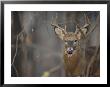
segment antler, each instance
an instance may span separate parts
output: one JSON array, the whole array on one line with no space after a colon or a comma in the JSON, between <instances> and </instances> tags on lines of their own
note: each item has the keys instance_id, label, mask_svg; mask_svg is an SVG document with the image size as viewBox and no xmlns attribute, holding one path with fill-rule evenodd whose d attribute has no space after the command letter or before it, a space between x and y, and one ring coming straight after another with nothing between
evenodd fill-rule
<instances>
[{"instance_id":1,"label":"antler","mask_svg":"<svg viewBox=\"0 0 110 87\"><path fill-rule=\"evenodd\" d=\"M52 15L52 20L51 25L54 26L54 30L56 28L58 28L64 31L65 34L66 32L66 26L65 24L65 28L60 27L57 23L57 19L58 17L56 13L56 17L54 21L53 18L53 17Z\"/></svg>"},{"instance_id":2,"label":"antler","mask_svg":"<svg viewBox=\"0 0 110 87\"><path fill-rule=\"evenodd\" d=\"M84 16L85 20L85 24L81 27L80 28L78 24L76 25L76 29L75 33L73 32L67 32L66 30L67 26L65 24L64 28L63 28L58 25L56 20L57 20L58 17L57 14L55 20L53 20L53 16L52 15L52 20L51 25L54 26L54 30L58 37L63 40L67 41L70 40L70 41L75 40L80 40L81 38L85 38L88 30L88 27L90 24L88 16L87 17L85 13Z\"/></svg>"},{"instance_id":3,"label":"antler","mask_svg":"<svg viewBox=\"0 0 110 87\"><path fill-rule=\"evenodd\" d=\"M57 23L57 21L56 21L58 17L57 18L57 14L55 20L53 20L53 16L52 15L52 20L51 24L54 28L55 32L60 39L64 40L64 37L66 33L67 35L66 26L65 24L65 28L60 27Z\"/></svg>"},{"instance_id":4,"label":"antler","mask_svg":"<svg viewBox=\"0 0 110 87\"><path fill-rule=\"evenodd\" d=\"M88 27L90 24L90 22L88 17L85 13L84 16L85 21L84 25L81 27L80 28L78 24L76 25L76 29L75 34L77 34L77 36L80 40L82 35L83 38L85 38L88 31Z\"/></svg>"},{"instance_id":5,"label":"antler","mask_svg":"<svg viewBox=\"0 0 110 87\"><path fill-rule=\"evenodd\" d=\"M88 27L90 25L90 21L87 15L85 14L84 13L85 23L83 27L84 28Z\"/></svg>"}]
</instances>

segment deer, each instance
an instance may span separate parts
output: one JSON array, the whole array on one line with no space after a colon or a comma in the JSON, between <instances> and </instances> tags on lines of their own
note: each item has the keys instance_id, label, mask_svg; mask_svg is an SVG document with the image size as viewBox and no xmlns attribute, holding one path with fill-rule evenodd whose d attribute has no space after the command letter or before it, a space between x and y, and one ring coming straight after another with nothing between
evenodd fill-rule
<instances>
[{"instance_id":1,"label":"deer","mask_svg":"<svg viewBox=\"0 0 110 87\"><path fill-rule=\"evenodd\" d=\"M63 54L64 60L65 72L66 76L79 76L77 77L81 76L82 71L80 61L81 57L80 40L84 39L88 33L90 24L90 21L87 15L85 13L84 16L85 22L83 26L78 26L80 25L76 24L76 28L75 32L67 32L67 27L65 23L64 27L58 26L60 25L56 23L57 15L54 21L52 16L52 19L51 26L53 26L53 28L55 32L55 33L59 39L64 41L64 56Z\"/></svg>"}]
</instances>

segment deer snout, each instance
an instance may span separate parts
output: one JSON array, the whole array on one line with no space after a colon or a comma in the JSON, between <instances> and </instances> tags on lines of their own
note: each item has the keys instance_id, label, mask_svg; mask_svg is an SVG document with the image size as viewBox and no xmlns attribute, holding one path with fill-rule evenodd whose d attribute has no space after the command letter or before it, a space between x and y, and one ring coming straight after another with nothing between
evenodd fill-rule
<instances>
[{"instance_id":1,"label":"deer snout","mask_svg":"<svg viewBox=\"0 0 110 87\"><path fill-rule=\"evenodd\" d=\"M68 55L69 54L73 54L74 49L72 48L74 47L68 47L67 50Z\"/></svg>"}]
</instances>

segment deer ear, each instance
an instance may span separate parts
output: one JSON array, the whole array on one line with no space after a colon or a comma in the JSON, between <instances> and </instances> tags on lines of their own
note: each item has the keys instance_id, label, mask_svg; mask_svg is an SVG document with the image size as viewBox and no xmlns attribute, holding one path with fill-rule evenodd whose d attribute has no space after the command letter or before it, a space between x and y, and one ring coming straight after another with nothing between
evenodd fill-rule
<instances>
[{"instance_id":1,"label":"deer ear","mask_svg":"<svg viewBox=\"0 0 110 87\"><path fill-rule=\"evenodd\" d=\"M64 34L65 36L64 30L57 28L55 28L55 32L60 39L63 40L64 40Z\"/></svg>"}]
</instances>

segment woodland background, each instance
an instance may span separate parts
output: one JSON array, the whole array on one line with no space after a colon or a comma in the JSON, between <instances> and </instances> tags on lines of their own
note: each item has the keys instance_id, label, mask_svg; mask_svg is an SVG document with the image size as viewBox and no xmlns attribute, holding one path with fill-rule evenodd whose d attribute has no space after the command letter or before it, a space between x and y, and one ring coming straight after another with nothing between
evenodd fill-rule
<instances>
[{"instance_id":1,"label":"woodland background","mask_svg":"<svg viewBox=\"0 0 110 87\"><path fill-rule=\"evenodd\" d=\"M46 12L39 11L41 12L35 11L36 12L30 11L29 12L23 11L24 12L18 11L13 11L11 14L11 59L13 64L11 68L11 76L24 76L28 77L29 76L33 77L46 76L57 77L61 77L65 76L64 64L63 55L63 50L64 42L59 39L56 35L51 25L52 17L52 16L55 17L57 13L58 17L58 18L57 22L63 27L65 23L67 26L67 31L74 32L76 24L84 25L84 18L83 14L85 13L89 18L91 22L91 28L95 26L95 28L93 32L92 31L87 39L86 46L88 47L96 47L100 46L100 20L97 20L97 18L100 14L101 13L97 11L77 12L79 11L67 12L58 12L54 11ZM90 50L88 56L94 55L95 50L88 49L86 50ZM59 68L50 73L49 71L52 69L56 68L54 67L59 67ZM99 67L100 65L100 61L96 66ZM87 59L88 62L91 59ZM23 29L23 33L22 31ZM17 49L17 53L16 51Z\"/></svg>"}]
</instances>

